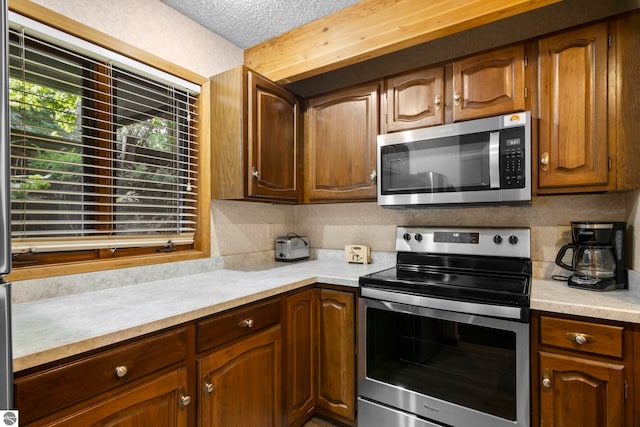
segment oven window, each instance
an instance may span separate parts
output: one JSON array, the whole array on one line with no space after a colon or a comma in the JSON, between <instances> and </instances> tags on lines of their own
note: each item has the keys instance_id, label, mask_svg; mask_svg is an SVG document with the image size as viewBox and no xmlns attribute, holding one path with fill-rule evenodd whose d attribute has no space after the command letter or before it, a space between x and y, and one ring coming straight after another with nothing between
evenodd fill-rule
<instances>
[{"instance_id":1,"label":"oven window","mask_svg":"<svg viewBox=\"0 0 640 427\"><path fill-rule=\"evenodd\" d=\"M509 420L516 420L516 336L515 332L379 309L367 307L366 356L367 377Z\"/></svg>"},{"instance_id":2,"label":"oven window","mask_svg":"<svg viewBox=\"0 0 640 427\"><path fill-rule=\"evenodd\" d=\"M484 132L475 134L398 144L383 146L381 152L382 194L395 194L428 193L486 190L490 188L490 132Z\"/></svg>"}]
</instances>

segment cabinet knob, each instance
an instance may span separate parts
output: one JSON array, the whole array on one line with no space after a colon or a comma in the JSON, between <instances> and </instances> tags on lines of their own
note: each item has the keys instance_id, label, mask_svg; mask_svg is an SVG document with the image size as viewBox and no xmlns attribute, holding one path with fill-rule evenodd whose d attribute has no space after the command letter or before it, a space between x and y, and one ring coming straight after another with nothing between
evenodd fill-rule
<instances>
[{"instance_id":1,"label":"cabinet knob","mask_svg":"<svg viewBox=\"0 0 640 427\"><path fill-rule=\"evenodd\" d=\"M259 172L255 166L253 166L252 169L252 174L254 178L258 178L260 177L260 173Z\"/></svg>"},{"instance_id":2,"label":"cabinet knob","mask_svg":"<svg viewBox=\"0 0 640 427\"><path fill-rule=\"evenodd\" d=\"M441 95L437 95L434 100L434 104L436 112L441 110L442 99Z\"/></svg>"},{"instance_id":3,"label":"cabinet knob","mask_svg":"<svg viewBox=\"0 0 640 427\"><path fill-rule=\"evenodd\" d=\"M569 340L574 342L579 345L582 345L595 342L595 337L592 336L592 335L580 333L566 333L566 338Z\"/></svg>"},{"instance_id":4,"label":"cabinet knob","mask_svg":"<svg viewBox=\"0 0 640 427\"><path fill-rule=\"evenodd\" d=\"M246 318L248 319L241 320L238 324L239 327L244 328L252 328L254 324L254 320L251 318Z\"/></svg>"},{"instance_id":5,"label":"cabinet knob","mask_svg":"<svg viewBox=\"0 0 640 427\"><path fill-rule=\"evenodd\" d=\"M127 366L121 365L122 366L117 366L115 369L115 373L117 377L121 378L125 376L127 374L128 370Z\"/></svg>"},{"instance_id":6,"label":"cabinet knob","mask_svg":"<svg viewBox=\"0 0 640 427\"><path fill-rule=\"evenodd\" d=\"M548 390L550 389L552 384L551 379L547 377L543 377L541 384L543 388L543 389Z\"/></svg>"},{"instance_id":7,"label":"cabinet knob","mask_svg":"<svg viewBox=\"0 0 640 427\"><path fill-rule=\"evenodd\" d=\"M370 175L370 179L374 184L377 180L377 174L376 170L373 170Z\"/></svg>"},{"instance_id":8,"label":"cabinet knob","mask_svg":"<svg viewBox=\"0 0 640 427\"><path fill-rule=\"evenodd\" d=\"M540 164L542 165L542 169L545 170L546 170L549 164L549 153L547 152L543 152L540 159Z\"/></svg>"},{"instance_id":9,"label":"cabinet knob","mask_svg":"<svg viewBox=\"0 0 640 427\"><path fill-rule=\"evenodd\" d=\"M455 93L454 91L453 98L455 106L459 106L460 104L461 97L460 93L456 91Z\"/></svg>"},{"instance_id":10,"label":"cabinet knob","mask_svg":"<svg viewBox=\"0 0 640 427\"><path fill-rule=\"evenodd\" d=\"M214 385L211 382L208 376L205 376L203 379L203 390L204 394L210 394L212 393L214 389Z\"/></svg>"},{"instance_id":11,"label":"cabinet knob","mask_svg":"<svg viewBox=\"0 0 640 427\"><path fill-rule=\"evenodd\" d=\"M191 400L191 397L185 393L184 389L180 388L179 393L179 405L181 409L183 409L190 404Z\"/></svg>"}]
</instances>

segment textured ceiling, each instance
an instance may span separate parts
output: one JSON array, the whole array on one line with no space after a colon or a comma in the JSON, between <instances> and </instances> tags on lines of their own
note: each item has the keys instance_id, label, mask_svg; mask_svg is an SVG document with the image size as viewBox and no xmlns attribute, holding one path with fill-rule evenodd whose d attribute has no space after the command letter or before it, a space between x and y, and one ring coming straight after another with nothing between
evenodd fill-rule
<instances>
[{"instance_id":1,"label":"textured ceiling","mask_svg":"<svg viewBox=\"0 0 640 427\"><path fill-rule=\"evenodd\" d=\"M243 49L253 46L290 30L356 3L359 0L162 0L163 2Z\"/></svg>"}]
</instances>

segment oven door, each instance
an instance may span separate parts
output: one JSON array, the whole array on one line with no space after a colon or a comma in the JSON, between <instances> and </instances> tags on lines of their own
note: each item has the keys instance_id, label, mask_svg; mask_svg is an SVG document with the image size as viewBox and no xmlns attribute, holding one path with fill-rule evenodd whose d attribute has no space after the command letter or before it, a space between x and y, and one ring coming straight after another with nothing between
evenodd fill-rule
<instances>
[{"instance_id":1,"label":"oven door","mask_svg":"<svg viewBox=\"0 0 640 427\"><path fill-rule=\"evenodd\" d=\"M375 405L376 411L385 413L398 420L415 418L426 424L436 422L456 427L498 427L505 426L530 427L529 395L529 324L515 321L436 309L391 301L394 292L386 292L391 296L388 301L360 298L360 346L359 365L359 418L371 420L366 427L389 427L384 421L370 423L376 419L385 420L383 416L369 416L368 412Z\"/></svg>"}]
</instances>

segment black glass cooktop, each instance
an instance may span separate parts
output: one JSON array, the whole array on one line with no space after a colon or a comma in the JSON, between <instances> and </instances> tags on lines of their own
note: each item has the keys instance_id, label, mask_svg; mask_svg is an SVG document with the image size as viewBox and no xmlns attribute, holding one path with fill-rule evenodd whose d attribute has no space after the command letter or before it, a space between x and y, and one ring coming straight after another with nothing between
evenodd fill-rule
<instances>
[{"instance_id":1,"label":"black glass cooktop","mask_svg":"<svg viewBox=\"0 0 640 427\"><path fill-rule=\"evenodd\" d=\"M359 283L363 287L370 287L448 299L524 307L529 307L531 268L531 260L525 259L466 257L455 256L421 257L418 263L406 263L407 259L398 256L398 266L360 277ZM414 256L411 261L418 261Z\"/></svg>"}]
</instances>

